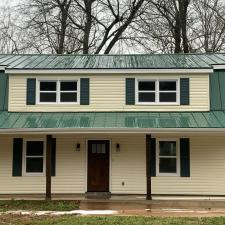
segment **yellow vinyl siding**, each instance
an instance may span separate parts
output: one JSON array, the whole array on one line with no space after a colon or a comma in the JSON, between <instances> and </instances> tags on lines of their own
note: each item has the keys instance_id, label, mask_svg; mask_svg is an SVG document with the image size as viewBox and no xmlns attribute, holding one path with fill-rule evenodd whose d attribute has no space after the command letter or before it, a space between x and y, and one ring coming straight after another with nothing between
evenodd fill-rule
<instances>
[{"instance_id":1,"label":"yellow vinyl siding","mask_svg":"<svg viewBox=\"0 0 225 225\"><path fill-rule=\"evenodd\" d=\"M83 134L65 135L54 135L57 139L56 164L56 177L52 177L52 189L53 193L83 193L87 192L86 185L87 178L86 173L86 144L88 139L109 139L111 144L110 184L110 190L112 194L146 194L146 169L145 146L145 134L134 135L114 134L110 135L90 134ZM210 136L193 136L190 137L190 159L191 177L179 177L164 176L152 178L152 194L193 195L225 195L225 181L224 177L225 171L225 142L224 137ZM1 182L0 189L0 194L24 194L45 193L45 176L12 177L12 148L13 136L0 136L0 144L4 147L0 147L0 178ZM157 135L158 138L180 138L180 137L172 135ZM77 143L81 143L81 150L78 152L74 149ZM116 152L116 143L120 143L120 152ZM28 136L32 138L36 137L40 139L40 136Z\"/></svg>"},{"instance_id":2,"label":"yellow vinyl siding","mask_svg":"<svg viewBox=\"0 0 225 225\"><path fill-rule=\"evenodd\" d=\"M56 176L52 178L52 193L84 193L87 191L86 186L86 182L87 178L86 173L86 145L88 139L106 139L110 140L111 147L110 182L110 189L112 193L119 193L142 194L146 194L146 184L145 173L146 169L145 164L145 152L144 135L138 135L79 135L56 135L57 140L56 159ZM0 194L26 194L45 193L45 176L34 176L12 177L12 150L13 136L0 136L0 144L5 148L0 148L0 178L1 182L0 189ZM116 152L116 143L120 144L121 148L121 152ZM78 142L81 146L81 151L76 151L75 147ZM32 140L35 136L31 136ZM121 183L124 182L124 187ZM28 138L23 136L19 137Z\"/></svg>"},{"instance_id":3,"label":"yellow vinyl siding","mask_svg":"<svg viewBox=\"0 0 225 225\"><path fill-rule=\"evenodd\" d=\"M225 181L224 177L225 171L225 142L224 137L209 136L207 137L196 137L192 136L194 137L190 137L190 167L191 177L169 177L164 176L152 178L152 190L153 194L169 194L174 195L178 194L183 195L225 195ZM174 136L168 135L164 135L163 137L172 137ZM157 137L161 137L163 136L158 135Z\"/></svg>"},{"instance_id":4,"label":"yellow vinyl siding","mask_svg":"<svg viewBox=\"0 0 225 225\"><path fill-rule=\"evenodd\" d=\"M152 75L137 75L116 74L112 75L71 75L39 75L38 79L76 79L80 77L90 77L90 105L64 104L48 104L26 105L26 79L28 78L37 77L33 75L10 75L9 82L9 86L10 90L9 95L9 111L15 111L28 112L32 111L37 112L62 112L69 111L67 112L76 111L209 111L209 75L207 74L170 75L166 74ZM125 105L125 77L137 77L141 79L175 79L183 77L190 77L190 105L183 106L177 105Z\"/></svg>"},{"instance_id":5,"label":"yellow vinyl siding","mask_svg":"<svg viewBox=\"0 0 225 225\"><path fill-rule=\"evenodd\" d=\"M112 168L111 172L112 176L111 181L111 192L114 194L146 194L146 166L145 135L133 135L123 136L121 135L115 138L112 138L112 164L111 168ZM120 143L120 152L115 152L115 147L116 143Z\"/></svg>"},{"instance_id":6,"label":"yellow vinyl siding","mask_svg":"<svg viewBox=\"0 0 225 225\"><path fill-rule=\"evenodd\" d=\"M0 136L0 183L1 181L0 188L0 194L8 194L12 193L19 194L25 193L29 194L38 193L44 193L45 191L45 186L43 185L45 182L45 177L43 176L38 176L32 177L28 176L18 177L12 177L12 160L13 154L12 156L13 148L13 137L11 136ZM36 137L39 138L41 137Z\"/></svg>"}]
</instances>

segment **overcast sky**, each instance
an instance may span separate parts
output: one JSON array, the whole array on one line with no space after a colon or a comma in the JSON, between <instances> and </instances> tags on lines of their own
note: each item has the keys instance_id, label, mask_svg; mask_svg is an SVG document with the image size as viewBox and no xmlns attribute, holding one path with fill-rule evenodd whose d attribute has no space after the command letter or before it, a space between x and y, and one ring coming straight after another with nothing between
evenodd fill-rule
<instances>
[{"instance_id":1,"label":"overcast sky","mask_svg":"<svg viewBox=\"0 0 225 225\"><path fill-rule=\"evenodd\" d=\"M0 0L0 6L7 5L8 5L15 4L13 3L20 1L18 0Z\"/></svg>"}]
</instances>

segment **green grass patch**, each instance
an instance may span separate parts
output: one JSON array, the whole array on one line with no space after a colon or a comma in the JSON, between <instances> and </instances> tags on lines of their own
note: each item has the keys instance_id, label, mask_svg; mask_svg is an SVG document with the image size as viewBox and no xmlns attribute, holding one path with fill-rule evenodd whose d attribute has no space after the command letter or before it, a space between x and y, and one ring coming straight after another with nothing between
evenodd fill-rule
<instances>
[{"instance_id":1,"label":"green grass patch","mask_svg":"<svg viewBox=\"0 0 225 225\"><path fill-rule=\"evenodd\" d=\"M7 200L3 200L1 201L0 202L0 211L22 210L42 211L67 211L74 210L79 208L79 202L77 201L47 201L23 200L13 200L5 201Z\"/></svg>"},{"instance_id":2,"label":"green grass patch","mask_svg":"<svg viewBox=\"0 0 225 225\"><path fill-rule=\"evenodd\" d=\"M225 217L197 218L177 218L171 217L167 218L155 217L145 217L137 216L139 217L132 216L128 217L120 216L96 217L91 216L91 217L66 216L62 217L25 217L11 216L7 218L5 217L0 217L0 221L4 224L10 222L10 224L19 225L26 225L30 224L35 225L89 225L225 225Z\"/></svg>"}]
</instances>

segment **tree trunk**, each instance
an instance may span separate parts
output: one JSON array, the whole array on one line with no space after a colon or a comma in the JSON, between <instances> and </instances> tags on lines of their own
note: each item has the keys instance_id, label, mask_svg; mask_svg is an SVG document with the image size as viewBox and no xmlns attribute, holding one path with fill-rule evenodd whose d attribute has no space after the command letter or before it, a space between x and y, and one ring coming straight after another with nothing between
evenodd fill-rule
<instances>
[{"instance_id":1,"label":"tree trunk","mask_svg":"<svg viewBox=\"0 0 225 225\"><path fill-rule=\"evenodd\" d=\"M58 7L59 7L61 12L61 16L60 25L61 25L60 30L58 37L58 48L56 50L57 54L63 54L65 49L65 41L68 18L68 11L70 7L71 3L72 0L64 0L61 4L61 1L57 0Z\"/></svg>"},{"instance_id":2,"label":"tree trunk","mask_svg":"<svg viewBox=\"0 0 225 225\"><path fill-rule=\"evenodd\" d=\"M135 17L137 13L141 7L145 0L140 0L135 4L137 5L134 5L135 1L134 0L133 7L131 10L130 16L127 19L124 24L120 27L115 35L107 47L104 53L105 54L109 54L112 49L120 38L123 33L132 22Z\"/></svg>"},{"instance_id":3,"label":"tree trunk","mask_svg":"<svg viewBox=\"0 0 225 225\"><path fill-rule=\"evenodd\" d=\"M63 54L64 52L65 34L66 35L67 19L67 13L63 5L61 9L62 14L61 29L59 36L59 43L57 51L57 54Z\"/></svg>"},{"instance_id":4,"label":"tree trunk","mask_svg":"<svg viewBox=\"0 0 225 225\"><path fill-rule=\"evenodd\" d=\"M178 11L176 14L176 20L175 24L176 23L174 28L174 32L175 48L174 53L180 53L182 52L181 45L181 27L179 13Z\"/></svg>"},{"instance_id":5,"label":"tree trunk","mask_svg":"<svg viewBox=\"0 0 225 225\"><path fill-rule=\"evenodd\" d=\"M84 0L85 6L85 10L86 20L84 30L83 47L83 54L88 54L89 52L89 42L90 34L92 23L92 6L93 0L86 0L85 2Z\"/></svg>"},{"instance_id":6,"label":"tree trunk","mask_svg":"<svg viewBox=\"0 0 225 225\"><path fill-rule=\"evenodd\" d=\"M180 20L182 36L183 44L183 51L184 53L188 53L189 52L189 48L187 34L187 11L190 0L179 0L179 8Z\"/></svg>"}]
</instances>

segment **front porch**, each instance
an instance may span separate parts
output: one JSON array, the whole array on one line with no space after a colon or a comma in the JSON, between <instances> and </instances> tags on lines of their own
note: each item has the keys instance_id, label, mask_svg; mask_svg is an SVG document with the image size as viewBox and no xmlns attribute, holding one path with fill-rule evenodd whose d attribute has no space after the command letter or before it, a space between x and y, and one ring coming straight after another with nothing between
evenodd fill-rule
<instances>
[{"instance_id":1,"label":"front porch","mask_svg":"<svg viewBox=\"0 0 225 225\"><path fill-rule=\"evenodd\" d=\"M153 200L196 199L196 200L217 199L222 200L225 195L225 182L224 178L225 170L225 141L223 135L212 134L208 135L202 134L195 134L169 133L159 134L155 133L150 136L143 133L136 134L134 133L97 133L93 134L89 133L84 134L78 133L70 134L60 133L54 134L18 134L10 135L8 134L0 135L0 144L5 147L0 148L0 177L1 181L0 192L0 197L15 198L28 198L76 199L85 200L85 193L88 192L88 140L109 140L110 144L109 153L109 177L108 190L111 194L111 200L123 200L142 201L152 196ZM180 173L172 176L156 174L155 176L150 176L151 171L146 169L153 165L157 168L156 162L152 162L148 157L152 154L147 154L151 149L151 139L160 140L178 140L177 144L183 138L189 139L190 143L190 177L182 177ZM44 140L44 146L46 146L46 160L43 161L46 169L42 174L26 174L24 170L25 163L13 165L15 140L22 139L22 152L25 152L26 141L33 140ZM56 143L55 148L55 152L53 155L51 150L54 145L52 141ZM13 172L16 167L18 175L14 177ZM23 153L21 160L26 159ZM15 152L18 148L18 145L16 145ZM180 163L180 158L176 158ZM177 164L180 170L180 165Z\"/></svg>"}]
</instances>

